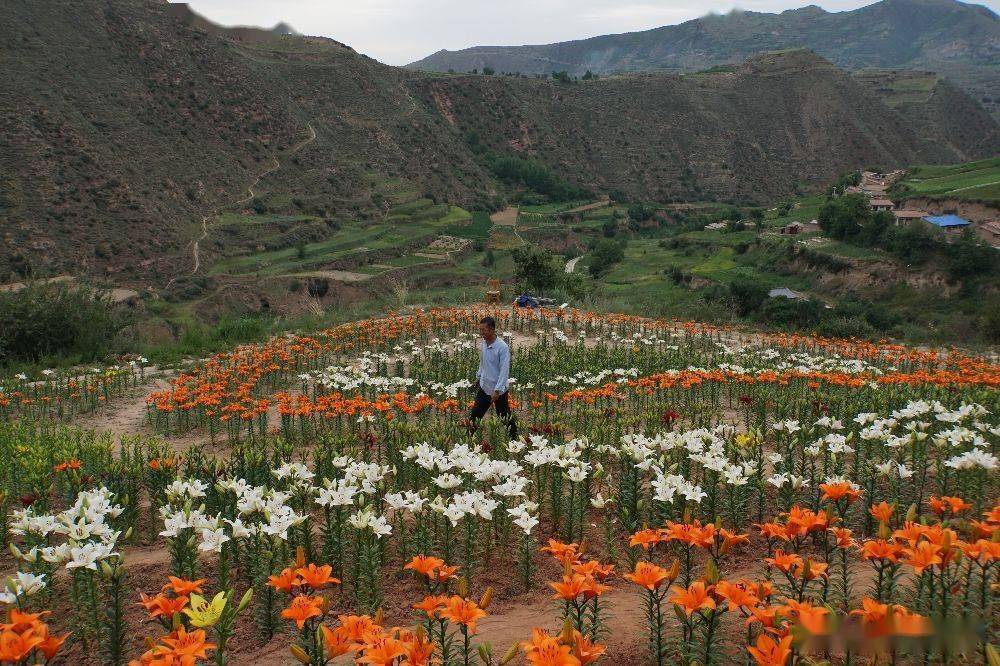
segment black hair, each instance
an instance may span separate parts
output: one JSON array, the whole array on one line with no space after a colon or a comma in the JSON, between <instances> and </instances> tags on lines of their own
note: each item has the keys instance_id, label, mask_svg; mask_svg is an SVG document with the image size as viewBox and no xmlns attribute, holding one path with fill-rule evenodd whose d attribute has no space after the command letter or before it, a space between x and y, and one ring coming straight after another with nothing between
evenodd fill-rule
<instances>
[{"instance_id":1,"label":"black hair","mask_svg":"<svg viewBox=\"0 0 1000 666\"><path fill-rule=\"evenodd\" d=\"M490 316L486 316L481 319L480 324L484 324L492 329L496 330L496 320Z\"/></svg>"}]
</instances>

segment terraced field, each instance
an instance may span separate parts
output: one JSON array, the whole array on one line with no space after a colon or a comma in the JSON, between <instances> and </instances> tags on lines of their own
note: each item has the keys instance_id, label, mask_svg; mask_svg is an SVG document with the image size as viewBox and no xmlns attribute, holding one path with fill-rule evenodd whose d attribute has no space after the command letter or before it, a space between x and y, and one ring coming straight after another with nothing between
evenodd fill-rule
<instances>
[{"instance_id":1,"label":"terraced field","mask_svg":"<svg viewBox=\"0 0 1000 666\"><path fill-rule=\"evenodd\" d=\"M963 164L943 166L921 166L912 168L894 190L896 193L908 196L924 196L938 198L955 198L969 200L1000 201L1000 157Z\"/></svg>"}]
</instances>

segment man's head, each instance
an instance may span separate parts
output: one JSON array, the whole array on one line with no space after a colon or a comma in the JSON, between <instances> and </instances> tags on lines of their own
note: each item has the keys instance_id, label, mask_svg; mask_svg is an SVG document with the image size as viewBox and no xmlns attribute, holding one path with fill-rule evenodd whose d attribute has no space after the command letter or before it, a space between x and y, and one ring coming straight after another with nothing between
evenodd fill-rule
<instances>
[{"instance_id":1,"label":"man's head","mask_svg":"<svg viewBox=\"0 0 1000 666\"><path fill-rule=\"evenodd\" d=\"M496 322L494 318L489 316L481 318L480 325L480 332L482 337L488 342L492 342L496 336Z\"/></svg>"}]
</instances>

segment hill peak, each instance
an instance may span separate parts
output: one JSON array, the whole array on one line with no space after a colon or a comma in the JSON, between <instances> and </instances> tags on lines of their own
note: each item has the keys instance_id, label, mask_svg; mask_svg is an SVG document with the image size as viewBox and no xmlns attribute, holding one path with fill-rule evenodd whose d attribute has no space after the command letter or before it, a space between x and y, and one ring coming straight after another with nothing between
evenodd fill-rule
<instances>
[{"instance_id":1,"label":"hill peak","mask_svg":"<svg viewBox=\"0 0 1000 666\"><path fill-rule=\"evenodd\" d=\"M603 74L666 70L678 73L699 72L718 66L729 66L758 54L804 47L827 59L835 66L851 70L878 68L930 70L948 77L1000 118L1000 75L996 67L997 46L1000 42L1000 23L996 14L986 7L952 0L881 0L851 11L827 11L815 3L777 13L735 11L724 14L711 14L679 24L630 33L607 35L547 45L474 47L456 51L440 51L408 66L412 68L433 71L467 71L489 65L493 70L545 75L558 68L573 76L581 76L587 71Z\"/></svg>"}]
</instances>

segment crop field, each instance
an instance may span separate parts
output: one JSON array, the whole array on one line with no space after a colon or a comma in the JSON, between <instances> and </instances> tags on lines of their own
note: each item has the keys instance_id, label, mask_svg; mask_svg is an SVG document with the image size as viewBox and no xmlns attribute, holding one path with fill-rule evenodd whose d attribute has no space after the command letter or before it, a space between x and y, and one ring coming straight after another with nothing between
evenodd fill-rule
<instances>
[{"instance_id":1,"label":"crop field","mask_svg":"<svg viewBox=\"0 0 1000 666\"><path fill-rule=\"evenodd\" d=\"M531 311L465 307L405 312L240 347L177 368L153 367L140 357L114 366L16 375L0 380L0 501L9 623L0 627L0 658L6 663L126 664L331 664L643 664L995 663L997 559L1000 554L1000 420L1000 366L987 359L951 351L791 335L754 333L700 324L575 310ZM477 428L467 418L478 359L476 325L486 313L495 317L512 350L512 398L517 435L491 413Z\"/></svg>"},{"instance_id":2,"label":"crop field","mask_svg":"<svg viewBox=\"0 0 1000 666\"><path fill-rule=\"evenodd\" d=\"M334 262L350 262L350 269L368 273L380 272L371 264L404 267L429 262L426 258L410 255L450 230L466 237L474 225L472 215L460 207L433 203L427 199L418 199L394 206L388 211L384 223L351 222L340 224L332 235L324 227L317 232L331 237L308 242L290 243L280 234L255 236L257 244L275 243L282 246L272 250L242 251L232 256L224 256L209 267L207 273L214 276L285 276L323 268ZM308 224L323 225L319 219L306 216L247 215L225 213L209 230L216 237L226 233L237 234L244 229L283 223L304 226Z\"/></svg>"},{"instance_id":3,"label":"crop field","mask_svg":"<svg viewBox=\"0 0 1000 666\"><path fill-rule=\"evenodd\" d=\"M938 197L953 197L962 199L995 201L1000 199L1000 157L976 162L946 166L922 166L911 169L898 186L899 191L907 195Z\"/></svg>"}]
</instances>

